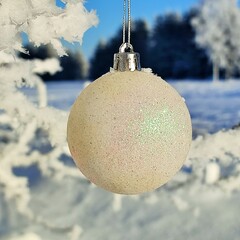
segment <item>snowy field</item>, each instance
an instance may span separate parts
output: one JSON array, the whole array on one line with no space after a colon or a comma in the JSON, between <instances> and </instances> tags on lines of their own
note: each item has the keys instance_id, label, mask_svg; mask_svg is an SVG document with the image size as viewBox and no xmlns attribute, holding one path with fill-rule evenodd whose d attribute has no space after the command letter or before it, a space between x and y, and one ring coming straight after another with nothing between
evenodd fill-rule
<instances>
[{"instance_id":1,"label":"snowy field","mask_svg":"<svg viewBox=\"0 0 240 240\"><path fill-rule=\"evenodd\" d=\"M214 133L222 129L228 129L239 124L240 122L240 82L238 81L219 82L215 83L206 81L191 81L177 82L169 81L179 92L185 99L190 111L192 119L194 134ZM50 83L48 84L49 98L49 105L68 111L73 103L75 98L79 95L80 89L83 89L83 84L75 82L65 82L60 84Z\"/></svg>"},{"instance_id":2,"label":"snowy field","mask_svg":"<svg viewBox=\"0 0 240 240\"><path fill-rule=\"evenodd\" d=\"M155 192L131 197L115 195L95 187L88 182L76 177L57 178L43 177L38 171L36 166L23 170L16 169L16 174L26 174L30 181L30 188L32 195L29 206L34 215L30 217L24 216L17 212L15 202L4 200L0 185L0 240L154 240L158 239L171 240L239 240L240 236L240 134L240 128L231 129L240 123L240 81L234 81L214 83L208 82L185 82L171 82L185 98L193 120L194 139L189 156L181 172L177 174L173 180ZM48 83L49 105L64 110L68 110L83 87L82 83L72 82ZM26 94L35 102L34 90L25 90ZM72 166L71 159L64 158L64 163ZM40 136L40 141L44 143L44 136Z\"/></svg>"}]
</instances>

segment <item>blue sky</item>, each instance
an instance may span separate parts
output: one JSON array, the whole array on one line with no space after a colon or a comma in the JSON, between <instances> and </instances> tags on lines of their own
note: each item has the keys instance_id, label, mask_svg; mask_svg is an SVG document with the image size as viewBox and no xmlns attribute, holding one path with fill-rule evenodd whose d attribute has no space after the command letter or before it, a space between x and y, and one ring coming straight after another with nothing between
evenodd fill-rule
<instances>
[{"instance_id":1,"label":"blue sky","mask_svg":"<svg viewBox=\"0 0 240 240\"><path fill-rule=\"evenodd\" d=\"M115 34L117 30L118 30L122 23L123 5L123 0L86 0L85 6L88 10L95 9L100 20L100 22L97 28L92 28L86 32L83 41L83 46L79 47L86 57L89 58L91 57L95 49L97 43L101 40L107 39ZM159 14L163 14L170 11L175 11L181 13L198 4L200 0L132 0L132 15L133 19L144 19L148 22L150 27L151 27L155 19Z\"/></svg>"}]
</instances>

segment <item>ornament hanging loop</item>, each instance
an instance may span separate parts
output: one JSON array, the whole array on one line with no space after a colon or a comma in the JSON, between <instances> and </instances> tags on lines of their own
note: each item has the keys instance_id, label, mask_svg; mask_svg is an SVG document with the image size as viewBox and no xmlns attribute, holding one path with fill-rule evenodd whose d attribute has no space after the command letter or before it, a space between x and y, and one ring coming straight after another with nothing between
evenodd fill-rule
<instances>
[{"instance_id":1,"label":"ornament hanging loop","mask_svg":"<svg viewBox=\"0 0 240 240\"><path fill-rule=\"evenodd\" d=\"M126 2L127 0L124 0L124 6L123 27L123 42L119 49L119 53L114 54L114 67L113 65L114 70L123 72L126 71L133 71L138 70L136 71L141 71L140 57L139 53L134 52L134 51L133 47L130 42L131 40L131 0L128 0L128 38L128 42L126 42L126 17L127 13L126 8Z\"/></svg>"},{"instance_id":2,"label":"ornament hanging loop","mask_svg":"<svg viewBox=\"0 0 240 240\"><path fill-rule=\"evenodd\" d=\"M119 53L129 52L133 53L131 52L134 52L133 47L131 44L127 43L123 43L120 47L119 49Z\"/></svg>"}]
</instances>

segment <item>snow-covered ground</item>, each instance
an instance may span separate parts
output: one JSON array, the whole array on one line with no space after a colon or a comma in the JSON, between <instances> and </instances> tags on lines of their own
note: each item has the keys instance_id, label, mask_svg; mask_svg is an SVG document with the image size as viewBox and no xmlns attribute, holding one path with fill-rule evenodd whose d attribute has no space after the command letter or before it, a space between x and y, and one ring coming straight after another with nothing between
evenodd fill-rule
<instances>
[{"instance_id":1,"label":"snow-covered ground","mask_svg":"<svg viewBox=\"0 0 240 240\"><path fill-rule=\"evenodd\" d=\"M214 133L222 129L228 129L240 123L240 81L217 82L201 81L169 81L179 92L185 99L190 111L192 119L194 134ZM48 84L49 98L49 105L65 110L69 110L75 99L79 94L84 84L77 82L64 82L59 84L51 83Z\"/></svg>"},{"instance_id":2,"label":"snow-covered ground","mask_svg":"<svg viewBox=\"0 0 240 240\"><path fill-rule=\"evenodd\" d=\"M185 164L182 171L177 174L173 180L163 187L152 193L129 197L116 195L104 191L79 178L69 177L62 179L41 176L34 166L27 172L31 181L31 188L32 198L29 206L34 215L28 218L19 214L16 210L15 203L5 201L0 190L0 240L7 240L136 240L154 240L158 239L171 240L228 240L240 240L240 206L239 202L240 196L240 128L231 131L231 127L240 123L240 81L233 81L216 83L206 82L194 82L186 81L172 83L184 97L192 115L195 138L188 159ZM84 85L76 82L48 83L50 105L67 111ZM27 90L28 95L34 100L34 90ZM41 136L38 142L43 142L45 136ZM70 159L64 158L65 163L71 163ZM221 131L222 127L228 130Z\"/></svg>"},{"instance_id":3,"label":"snow-covered ground","mask_svg":"<svg viewBox=\"0 0 240 240\"><path fill-rule=\"evenodd\" d=\"M230 81L226 82L176 82L172 85L178 89L178 90L185 98L191 114L193 124L193 128L199 133L214 133L222 129L228 129L239 124L240 122L240 81Z\"/></svg>"}]
</instances>

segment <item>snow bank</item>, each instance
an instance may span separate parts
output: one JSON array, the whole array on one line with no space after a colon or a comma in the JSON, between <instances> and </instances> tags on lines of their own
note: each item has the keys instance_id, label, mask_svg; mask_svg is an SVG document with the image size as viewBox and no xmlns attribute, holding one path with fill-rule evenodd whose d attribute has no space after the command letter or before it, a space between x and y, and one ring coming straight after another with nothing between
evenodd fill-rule
<instances>
[{"instance_id":1,"label":"snow bank","mask_svg":"<svg viewBox=\"0 0 240 240\"><path fill-rule=\"evenodd\" d=\"M42 238L41 238L37 235L33 233L28 233L23 235L22 235L18 237L13 237L8 240L42 240Z\"/></svg>"},{"instance_id":2,"label":"snow bank","mask_svg":"<svg viewBox=\"0 0 240 240\"><path fill-rule=\"evenodd\" d=\"M125 239L154 240L160 237L164 239L181 239L208 240L217 239L221 240L232 239L238 239L239 235L238 229L240 222L239 217L240 177L240 128L235 130L221 131L215 134L197 137L193 142L189 157L184 166L182 171L178 173L172 181L155 192L132 197L114 195L98 188L73 176L68 176L54 180L49 177L42 177L37 184L31 187L32 198L29 206L34 215L30 218L24 217L15 211L15 206L13 202L7 202L0 197L0 234L6 237L1 239L14 240L11 235L23 232L36 233L36 239L40 239L63 240L81 239L85 240L94 239ZM65 165L70 161L65 159Z\"/></svg>"}]
</instances>

